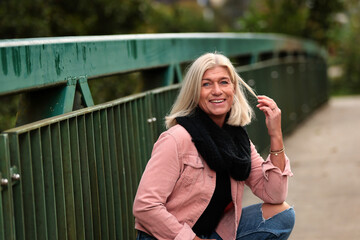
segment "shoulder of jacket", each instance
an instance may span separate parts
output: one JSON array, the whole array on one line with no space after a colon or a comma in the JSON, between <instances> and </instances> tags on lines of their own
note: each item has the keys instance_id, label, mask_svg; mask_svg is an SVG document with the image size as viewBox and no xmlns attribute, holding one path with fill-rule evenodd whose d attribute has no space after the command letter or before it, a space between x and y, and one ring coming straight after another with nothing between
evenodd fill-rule
<instances>
[{"instance_id":1,"label":"shoulder of jacket","mask_svg":"<svg viewBox=\"0 0 360 240\"><path fill-rule=\"evenodd\" d=\"M169 129L162 134L166 135L170 135L175 141L178 146L178 149L184 153L189 152L187 153L195 152L193 153L197 152L196 148L193 142L192 141L191 135L188 133L184 127L178 124Z\"/></svg>"},{"instance_id":2,"label":"shoulder of jacket","mask_svg":"<svg viewBox=\"0 0 360 240\"><path fill-rule=\"evenodd\" d=\"M184 127L178 124L165 131L165 134L168 134L174 137L175 139L180 140L190 140L191 142L191 137L189 133L188 133Z\"/></svg>"}]
</instances>

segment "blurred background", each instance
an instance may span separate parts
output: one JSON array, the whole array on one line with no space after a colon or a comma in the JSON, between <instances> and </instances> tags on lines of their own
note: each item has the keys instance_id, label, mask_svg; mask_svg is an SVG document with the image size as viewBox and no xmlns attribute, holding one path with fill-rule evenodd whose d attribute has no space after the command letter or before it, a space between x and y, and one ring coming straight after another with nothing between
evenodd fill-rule
<instances>
[{"instance_id":1,"label":"blurred background","mask_svg":"<svg viewBox=\"0 0 360 240\"><path fill-rule=\"evenodd\" d=\"M94 0L90 1L86 0L1 0L0 5L0 39L28 38L69 36L152 33L208 32L264 32L281 33L299 37L313 39L325 48L328 53L329 78L331 82L331 95L360 94L360 3L356 0L259 0L255 1L245 0ZM136 72L122 77L122 81L114 81L118 76L108 77L100 81L90 81L90 87L96 104L141 91L144 87L141 77ZM9 128L14 127L19 96L12 95L0 97L0 132Z\"/></svg>"}]
</instances>

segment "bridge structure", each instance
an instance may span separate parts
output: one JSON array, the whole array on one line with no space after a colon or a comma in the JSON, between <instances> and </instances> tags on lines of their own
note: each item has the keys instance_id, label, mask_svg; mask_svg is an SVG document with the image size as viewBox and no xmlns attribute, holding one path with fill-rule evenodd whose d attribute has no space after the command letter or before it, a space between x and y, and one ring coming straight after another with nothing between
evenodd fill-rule
<instances>
[{"instance_id":1,"label":"bridge structure","mask_svg":"<svg viewBox=\"0 0 360 240\"><path fill-rule=\"evenodd\" d=\"M205 52L221 52L232 60L242 78L259 94L265 94L275 99L282 111L282 122L285 135L293 130L316 109L328 100L328 87L326 73L326 55L323 49L311 41L282 35L269 34L213 33L190 33L186 34L152 34L68 37L4 40L0 41L0 95L22 94L17 116L17 127L6 130L0 134L0 239L135 239L134 220L132 214L132 202L143 170L151 154L152 146L161 132L165 130L164 117L169 111L180 87L185 66ZM135 71L140 72L148 89L144 92L95 105L89 86L89 81L101 81L101 77ZM265 150L269 145L263 114L256 111L257 118L247 127L250 137L260 151Z\"/></svg>"}]
</instances>

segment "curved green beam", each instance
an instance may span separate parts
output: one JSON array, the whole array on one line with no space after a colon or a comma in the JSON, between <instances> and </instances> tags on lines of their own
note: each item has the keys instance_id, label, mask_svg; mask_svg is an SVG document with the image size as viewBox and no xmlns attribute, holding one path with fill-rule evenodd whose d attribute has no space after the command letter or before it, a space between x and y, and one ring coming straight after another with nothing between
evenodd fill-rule
<instances>
[{"instance_id":1,"label":"curved green beam","mask_svg":"<svg viewBox=\"0 0 360 240\"><path fill-rule=\"evenodd\" d=\"M227 56L250 55L255 59L261 52L273 52L284 51L293 52L297 51L315 55L323 55L323 50L317 46L314 42L282 35L270 34L228 33L186 33L182 34L145 34L101 36L65 37L6 40L0 40L0 95L59 85L66 85L69 78L79 78L83 77L92 78L100 76L132 71L171 66L190 61L194 59L205 52L221 52Z\"/></svg>"}]
</instances>

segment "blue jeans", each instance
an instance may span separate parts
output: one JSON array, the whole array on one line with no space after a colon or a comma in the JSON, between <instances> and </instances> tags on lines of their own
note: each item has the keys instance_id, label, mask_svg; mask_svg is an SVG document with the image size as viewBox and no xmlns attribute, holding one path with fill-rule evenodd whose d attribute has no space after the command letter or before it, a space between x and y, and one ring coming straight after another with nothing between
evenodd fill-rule
<instances>
[{"instance_id":1,"label":"blue jeans","mask_svg":"<svg viewBox=\"0 0 360 240\"><path fill-rule=\"evenodd\" d=\"M294 226L295 220L295 213L292 207L284 211L277 214L270 218L265 220L262 215L262 204L256 204L243 208L241 217L237 232L236 240L257 240L274 239L283 240L288 239L292 230ZM154 240L157 239L143 232L139 231L137 238L137 240ZM223 240L215 231L208 236L199 236L200 238L205 239L210 239Z\"/></svg>"}]
</instances>

